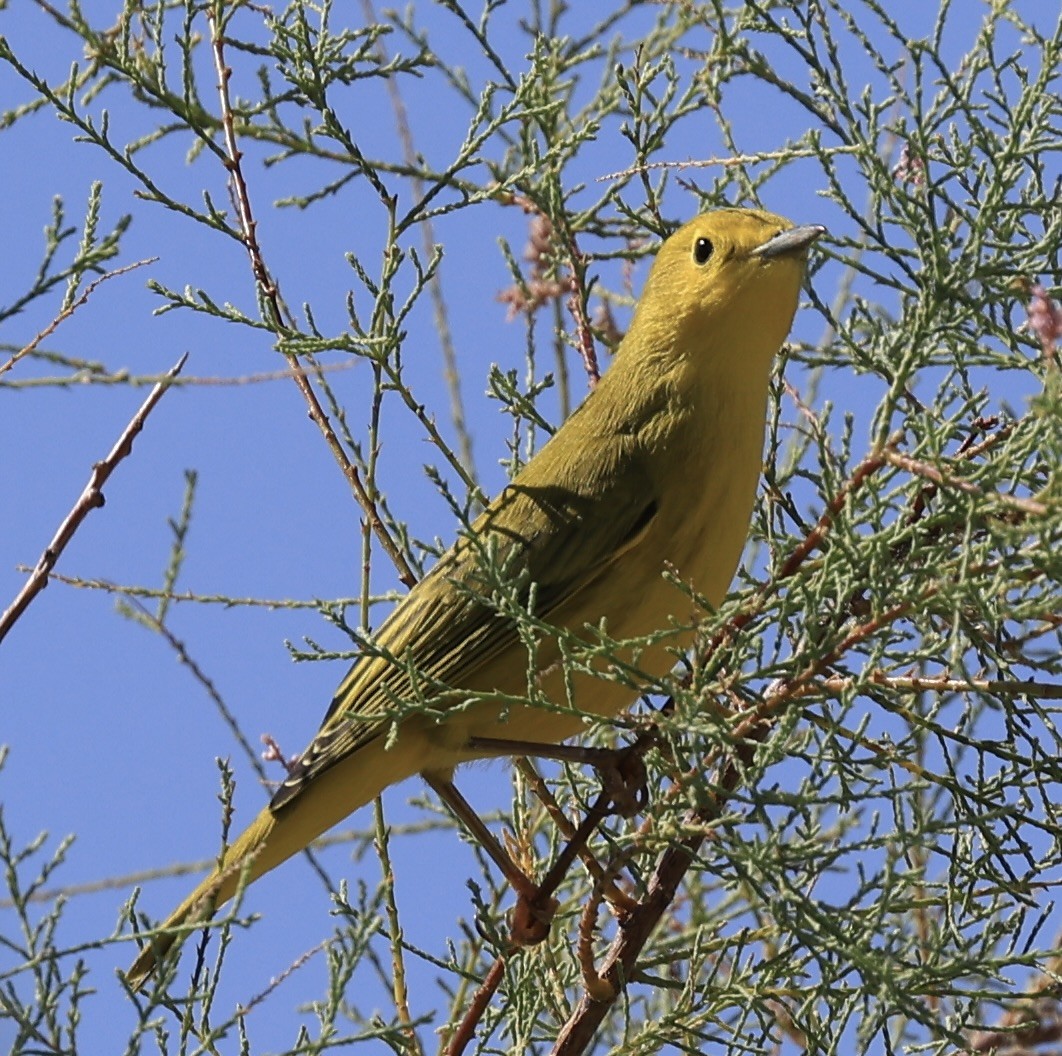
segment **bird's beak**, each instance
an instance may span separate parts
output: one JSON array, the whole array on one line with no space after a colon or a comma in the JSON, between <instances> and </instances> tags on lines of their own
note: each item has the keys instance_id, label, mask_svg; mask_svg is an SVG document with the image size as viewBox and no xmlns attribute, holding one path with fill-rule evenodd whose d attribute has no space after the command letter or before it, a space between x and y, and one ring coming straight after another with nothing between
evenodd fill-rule
<instances>
[{"instance_id":1,"label":"bird's beak","mask_svg":"<svg viewBox=\"0 0 1062 1056\"><path fill-rule=\"evenodd\" d=\"M791 228L776 235L750 252L750 256L771 259L780 256L804 251L827 231L824 226L818 225L806 225Z\"/></svg>"}]
</instances>

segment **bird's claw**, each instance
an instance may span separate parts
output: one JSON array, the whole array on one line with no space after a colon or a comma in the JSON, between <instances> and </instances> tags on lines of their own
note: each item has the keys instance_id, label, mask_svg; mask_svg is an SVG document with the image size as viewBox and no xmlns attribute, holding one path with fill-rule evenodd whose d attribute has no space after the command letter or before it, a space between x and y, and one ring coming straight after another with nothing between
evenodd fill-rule
<instances>
[{"instance_id":1,"label":"bird's claw","mask_svg":"<svg viewBox=\"0 0 1062 1056\"><path fill-rule=\"evenodd\" d=\"M539 944L548 937L551 925L559 904L558 900L551 897L543 898L539 892L532 896L521 894L510 914L510 939L516 947L525 947Z\"/></svg>"}]
</instances>

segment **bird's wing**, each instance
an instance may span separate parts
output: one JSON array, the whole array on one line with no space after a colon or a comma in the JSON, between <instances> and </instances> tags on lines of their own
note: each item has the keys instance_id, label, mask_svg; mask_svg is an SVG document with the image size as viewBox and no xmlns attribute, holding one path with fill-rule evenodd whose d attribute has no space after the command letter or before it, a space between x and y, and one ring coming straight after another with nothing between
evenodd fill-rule
<instances>
[{"instance_id":1,"label":"bird's wing","mask_svg":"<svg viewBox=\"0 0 1062 1056\"><path fill-rule=\"evenodd\" d=\"M421 711L426 700L444 708L480 667L519 642L514 610L529 608L543 620L609 570L613 563L641 539L655 515L656 505L649 477L631 439L614 435L606 439L580 438L579 466L593 466L597 474L573 487L567 465L557 460L537 459L499 495L424 580L417 584L386 620L338 688L318 734L275 795L271 807L280 810L316 775L387 730L407 706Z\"/></svg>"}]
</instances>

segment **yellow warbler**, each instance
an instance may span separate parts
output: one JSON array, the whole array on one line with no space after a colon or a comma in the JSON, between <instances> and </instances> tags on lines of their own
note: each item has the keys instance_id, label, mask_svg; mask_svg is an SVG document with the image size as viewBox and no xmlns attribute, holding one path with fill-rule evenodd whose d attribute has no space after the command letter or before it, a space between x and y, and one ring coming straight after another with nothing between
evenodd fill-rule
<instances>
[{"instance_id":1,"label":"yellow warbler","mask_svg":"<svg viewBox=\"0 0 1062 1056\"><path fill-rule=\"evenodd\" d=\"M247 883L272 869L387 787L418 772L447 779L458 764L493 753L471 743L476 737L557 743L585 729L585 715L614 716L636 696L629 686L590 671L566 672L557 640L546 635L537 644L532 668L537 687L556 707L545 709L512 703L527 694L530 659L498 584L509 583L541 619L589 643L603 620L612 639L633 639L665 631L651 646L623 653L623 658L651 678L664 677L675 664L675 651L691 644L695 614L691 598L663 575L668 568L716 606L728 589L746 537L760 469L770 366L793 321L808 248L824 231L820 226L795 227L783 218L759 210L725 209L698 216L669 237L659 249L628 332L598 386L426 577L397 606L338 688L319 732L272 801L228 849L222 867L205 879L165 922L165 928L195 923L233 895L245 872ZM127 975L138 987L181 935L159 935L143 949ZM427 699L431 705L395 718L401 702Z\"/></svg>"}]
</instances>

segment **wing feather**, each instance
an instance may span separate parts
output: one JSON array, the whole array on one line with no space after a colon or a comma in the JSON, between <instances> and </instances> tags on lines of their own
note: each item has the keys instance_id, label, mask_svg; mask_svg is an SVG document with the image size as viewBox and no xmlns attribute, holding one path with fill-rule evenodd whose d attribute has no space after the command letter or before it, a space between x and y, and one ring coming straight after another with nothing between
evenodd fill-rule
<instances>
[{"instance_id":1,"label":"wing feather","mask_svg":"<svg viewBox=\"0 0 1062 1056\"><path fill-rule=\"evenodd\" d=\"M648 475L630 438L614 434L598 441L599 452L585 452L579 464L598 468L597 478L574 483L570 465L554 467L540 455L531 474L526 470L498 496L457 543L393 610L336 691L320 731L272 799L271 808L278 811L317 775L386 731L404 707L434 696L444 708L447 690L461 690L478 670L520 642L513 606L526 608L534 590L534 614L545 619L608 571L614 561L642 538L657 510Z\"/></svg>"}]
</instances>

